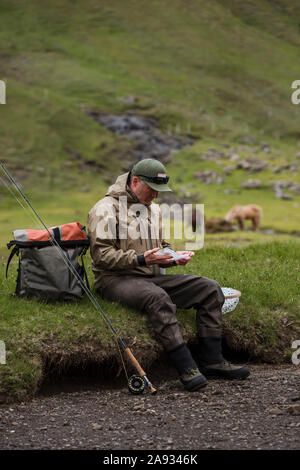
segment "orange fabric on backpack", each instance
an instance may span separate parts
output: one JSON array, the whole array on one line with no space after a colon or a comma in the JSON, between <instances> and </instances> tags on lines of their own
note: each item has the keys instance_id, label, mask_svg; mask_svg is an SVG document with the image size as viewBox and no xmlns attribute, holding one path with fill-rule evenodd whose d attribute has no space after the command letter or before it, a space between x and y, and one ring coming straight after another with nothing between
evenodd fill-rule
<instances>
[{"instance_id":1,"label":"orange fabric on backpack","mask_svg":"<svg viewBox=\"0 0 300 470\"><path fill-rule=\"evenodd\" d=\"M74 222L55 227L48 228L50 233L54 238L54 229L58 229L60 233L60 241L79 240L87 240L87 235L84 226L78 222ZM51 240L50 236L47 230L43 230L25 229L28 238L28 242L47 241Z\"/></svg>"},{"instance_id":2,"label":"orange fabric on backpack","mask_svg":"<svg viewBox=\"0 0 300 470\"><path fill-rule=\"evenodd\" d=\"M74 240L87 239L87 236L83 225L78 222L74 222L74 223L65 224L61 226L62 240L66 241L69 240Z\"/></svg>"}]
</instances>

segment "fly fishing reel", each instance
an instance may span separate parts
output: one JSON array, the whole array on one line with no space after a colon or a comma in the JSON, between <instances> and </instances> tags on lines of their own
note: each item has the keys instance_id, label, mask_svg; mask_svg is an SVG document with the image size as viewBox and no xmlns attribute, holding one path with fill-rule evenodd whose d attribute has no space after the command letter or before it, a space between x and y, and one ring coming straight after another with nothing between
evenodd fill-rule
<instances>
[{"instance_id":1,"label":"fly fishing reel","mask_svg":"<svg viewBox=\"0 0 300 470\"><path fill-rule=\"evenodd\" d=\"M131 394L142 394L145 388L145 381L143 377L139 375L132 375L128 380L128 388Z\"/></svg>"}]
</instances>

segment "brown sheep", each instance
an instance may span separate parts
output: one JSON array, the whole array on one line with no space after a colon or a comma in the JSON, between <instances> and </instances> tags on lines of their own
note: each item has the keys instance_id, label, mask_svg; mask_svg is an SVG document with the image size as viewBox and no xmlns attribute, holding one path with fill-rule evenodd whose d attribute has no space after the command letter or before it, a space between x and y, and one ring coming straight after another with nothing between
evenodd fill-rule
<instances>
[{"instance_id":1,"label":"brown sheep","mask_svg":"<svg viewBox=\"0 0 300 470\"><path fill-rule=\"evenodd\" d=\"M248 219L252 220L253 230L256 231L259 229L260 222L263 214L262 208L260 206L253 204L248 205L236 205L229 211L225 217L225 220L232 223L237 220L240 230L244 230L245 226L244 221Z\"/></svg>"}]
</instances>

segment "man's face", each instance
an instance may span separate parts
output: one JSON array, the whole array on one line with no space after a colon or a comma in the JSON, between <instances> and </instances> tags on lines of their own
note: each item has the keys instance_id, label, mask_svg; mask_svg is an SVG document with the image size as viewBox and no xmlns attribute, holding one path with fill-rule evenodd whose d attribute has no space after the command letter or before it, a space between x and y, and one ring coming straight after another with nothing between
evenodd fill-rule
<instances>
[{"instance_id":1,"label":"man's face","mask_svg":"<svg viewBox=\"0 0 300 470\"><path fill-rule=\"evenodd\" d=\"M140 202L141 203L147 206L151 204L152 200L158 197L158 192L150 188L147 184L147 183L141 180L137 177L133 175L130 187L131 191L136 195Z\"/></svg>"}]
</instances>

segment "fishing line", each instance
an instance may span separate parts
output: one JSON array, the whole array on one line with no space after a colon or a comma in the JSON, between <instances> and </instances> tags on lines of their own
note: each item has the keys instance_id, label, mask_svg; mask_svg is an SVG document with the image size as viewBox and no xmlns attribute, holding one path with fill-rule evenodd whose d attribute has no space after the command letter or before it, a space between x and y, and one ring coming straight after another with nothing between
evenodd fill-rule
<instances>
[{"instance_id":1,"label":"fishing line","mask_svg":"<svg viewBox=\"0 0 300 470\"><path fill-rule=\"evenodd\" d=\"M0 162L0 166L5 175L14 186L31 209L38 221L45 229L49 235L49 242L54 246L68 268L76 278L97 310L99 310L107 324L108 325L118 341L116 341L128 383L129 390L133 393L142 393L142 392L146 383L152 394L156 393L156 390L148 379L145 373L133 355L131 351L127 346L116 329L113 325L88 287L84 283L77 271L73 265L66 256L59 244L53 236L44 222L31 204L27 197L1 161ZM128 379L128 375L121 351L120 346L127 355L131 362L140 374L142 381L139 381L139 376L132 376L133 380ZM28 211L28 207L23 207L23 201L19 200L8 185L6 183L5 185L22 207ZM30 214L32 218L32 213L30 213Z\"/></svg>"},{"instance_id":2,"label":"fishing line","mask_svg":"<svg viewBox=\"0 0 300 470\"><path fill-rule=\"evenodd\" d=\"M4 165L0 162L1 167L5 175L14 185L21 194L23 198L29 205L33 211L33 214L18 196L14 192L10 186L1 178L7 188L23 209L25 209L28 214L34 222L34 223L38 222L38 225L42 224L42 225L47 231L49 235L49 240L56 249L65 264L68 268L76 277L93 303L96 308L100 309L101 313L105 315L100 306L90 291L86 287L72 264L68 259L59 245L57 241L53 237L51 233L46 225L37 213L26 196L23 192L20 187L8 172ZM113 328L113 333L115 333L119 340L119 334L114 328L112 324L109 325ZM110 323L110 319L106 318L109 323Z\"/></svg>"},{"instance_id":3,"label":"fishing line","mask_svg":"<svg viewBox=\"0 0 300 470\"><path fill-rule=\"evenodd\" d=\"M53 246L55 246L57 251L60 255L66 265L76 277L87 294L94 304L101 312L105 317L112 329L115 334L119 337L118 333L113 326L108 318L102 310L96 299L85 285L72 264L68 259L59 245L59 244L52 235L48 228L41 218L35 210L28 199L14 179L9 174L7 170L1 162L0 163L1 167L7 176L13 183L17 188L20 193L32 210L39 223L45 228L49 235L49 242L51 242ZM18 197L17 200L24 209L24 207ZM33 217L31 212L31 216L36 224L36 220ZM11 194L15 197L14 193Z\"/></svg>"},{"instance_id":4,"label":"fishing line","mask_svg":"<svg viewBox=\"0 0 300 470\"><path fill-rule=\"evenodd\" d=\"M34 223L36 226L36 220L33 215L31 211L29 209L27 205L25 205L22 199L19 199L19 195L14 185L12 188L7 182L1 175L0 178L5 187L7 188L13 198L17 199L16 200L19 204L26 212L27 214L31 219ZM8 177L5 173L4 175L8 180Z\"/></svg>"}]
</instances>

